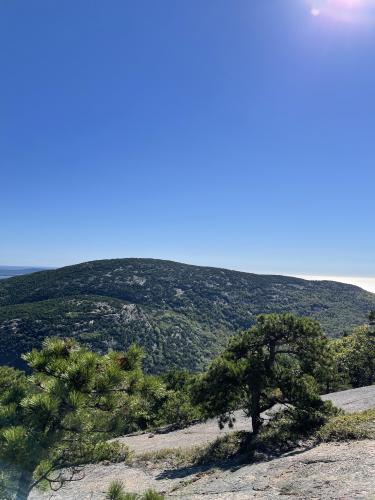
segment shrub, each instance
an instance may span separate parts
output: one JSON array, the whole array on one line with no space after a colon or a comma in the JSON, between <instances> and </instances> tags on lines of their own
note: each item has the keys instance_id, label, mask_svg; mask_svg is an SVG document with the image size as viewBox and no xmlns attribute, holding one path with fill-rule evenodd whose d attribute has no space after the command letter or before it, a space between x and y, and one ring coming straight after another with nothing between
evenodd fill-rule
<instances>
[{"instance_id":1,"label":"shrub","mask_svg":"<svg viewBox=\"0 0 375 500\"><path fill-rule=\"evenodd\" d=\"M210 462L220 462L231 458L245 451L248 442L251 436L251 434L245 431L240 431L236 432L232 432L222 437L217 438L215 441L202 449L196 458L195 463L198 464L202 464Z\"/></svg>"},{"instance_id":2,"label":"shrub","mask_svg":"<svg viewBox=\"0 0 375 500\"><path fill-rule=\"evenodd\" d=\"M253 457L259 454L262 456L272 456L289 451L302 443L308 439L315 439L317 431L327 422L338 414L339 410L332 406L330 402L322 402L308 412L303 409L290 407L279 411L273 414L271 420L262 429L258 436L248 441L248 453Z\"/></svg>"},{"instance_id":3,"label":"shrub","mask_svg":"<svg viewBox=\"0 0 375 500\"><path fill-rule=\"evenodd\" d=\"M252 435L243 430L238 432L233 432L218 438L213 442L207 445L197 446L190 448L172 448L159 450L151 452L147 452L136 457L138 462L151 462L155 463L168 461L169 465L176 467L199 465L216 462L217 463L224 461L237 455L245 451L249 438Z\"/></svg>"},{"instance_id":4,"label":"shrub","mask_svg":"<svg viewBox=\"0 0 375 500\"><path fill-rule=\"evenodd\" d=\"M133 495L129 495L124 492L124 488L122 482L118 481L113 481L110 485L109 489L106 495L106 499L109 500L131 500L136 497Z\"/></svg>"},{"instance_id":5,"label":"shrub","mask_svg":"<svg viewBox=\"0 0 375 500\"><path fill-rule=\"evenodd\" d=\"M340 441L364 439L371 439L375 438L375 408L362 412L353 414L341 415L331 418L318 432L318 438L322 441Z\"/></svg>"},{"instance_id":6,"label":"shrub","mask_svg":"<svg viewBox=\"0 0 375 500\"><path fill-rule=\"evenodd\" d=\"M131 458L131 453L128 447L116 441L112 441L110 442L100 442L95 445L92 450L88 459L89 463L96 463L104 461L117 462L122 462L127 460Z\"/></svg>"}]
</instances>

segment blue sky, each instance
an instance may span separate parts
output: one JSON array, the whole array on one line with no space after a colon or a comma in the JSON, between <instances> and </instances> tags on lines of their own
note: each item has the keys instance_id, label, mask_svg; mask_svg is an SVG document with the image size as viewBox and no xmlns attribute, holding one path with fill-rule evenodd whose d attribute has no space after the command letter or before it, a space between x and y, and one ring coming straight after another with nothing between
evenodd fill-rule
<instances>
[{"instance_id":1,"label":"blue sky","mask_svg":"<svg viewBox=\"0 0 375 500\"><path fill-rule=\"evenodd\" d=\"M180 261L272 273L357 276L375 277L374 232L375 185L375 18L368 0L157 0L66 0L58 2L49 0L0 0L0 227L0 264L58 266L98 258L138 256L166 258Z\"/></svg>"}]
</instances>

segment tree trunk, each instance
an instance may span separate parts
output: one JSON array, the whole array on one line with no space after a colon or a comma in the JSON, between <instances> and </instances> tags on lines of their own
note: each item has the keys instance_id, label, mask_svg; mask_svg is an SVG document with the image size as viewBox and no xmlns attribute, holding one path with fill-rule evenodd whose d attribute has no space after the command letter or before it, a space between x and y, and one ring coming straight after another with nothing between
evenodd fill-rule
<instances>
[{"instance_id":1,"label":"tree trunk","mask_svg":"<svg viewBox=\"0 0 375 500\"><path fill-rule=\"evenodd\" d=\"M31 473L27 471L23 471L20 475L16 492L15 500L27 500L29 494L31 489L32 481L32 473Z\"/></svg>"},{"instance_id":2,"label":"tree trunk","mask_svg":"<svg viewBox=\"0 0 375 500\"><path fill-rule=\"evenodd\" d=\"M259 432L262 426L263 422L263 420L260 415L261 415L260 408L260 392L257 390L252 392L251 399L251 411L252 429L253 435L256 436Z\"/></svg>"},{"instance_id":3,"label":"tree trunk","mask_svg":"<svg viewBox=\"0 0 375 500\"><path fill-rule=\"evenodd\" d=\"M251 416L252 424L252 431L254 436L258 435L258 434L263 423L263 421L260 415L253 415Z\"/></svg>"}]
</instances>

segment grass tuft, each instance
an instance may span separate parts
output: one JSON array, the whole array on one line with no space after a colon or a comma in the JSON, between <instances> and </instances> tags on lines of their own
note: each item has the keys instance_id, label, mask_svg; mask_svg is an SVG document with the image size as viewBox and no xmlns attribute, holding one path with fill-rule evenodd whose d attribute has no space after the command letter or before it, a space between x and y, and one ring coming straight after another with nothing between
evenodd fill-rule
<instances>
[{"instance_id":1,"label":"grass tuft","mask_svg":"<svg viewBox=\"0 0 375 500\"><path fill-rule=\"evenodd\" d=\"M150 489L146 491L142 494L128 493L125 491L123 483L120 481L113 481L110 485L109 489L106 495L106 500L164 500L165 497L154 490Z\"/></svg>"}]
</instances>

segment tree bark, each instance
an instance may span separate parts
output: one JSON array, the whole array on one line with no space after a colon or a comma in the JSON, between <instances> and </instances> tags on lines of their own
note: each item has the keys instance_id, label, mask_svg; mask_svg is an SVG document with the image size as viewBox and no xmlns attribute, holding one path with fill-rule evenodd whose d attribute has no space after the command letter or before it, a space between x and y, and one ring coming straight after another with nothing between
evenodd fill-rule
<instances>
[{"instance_id":1,"label":"tree bark","mask_svg":"<svg viewBox=\"0 0 375 500\"><path fill-rule=\"evenodd\" d=\"M259 432L263 423L263 420L260 415L261 415L260 400L260 391L256 390L252 392L251 399L251 409L252 431L254 436L256 436Z\"/></svg>"},{"instance_id":2,"label":"tree bark","mask_svg":"<svg viewBox=\"0 0 375 500\"><path fill-rule=\"evenodd\" d=\"M252 431L254 436L258 435L259 432L263 423L263 421L260 415L253 415L251 416L252 424Z\"/></svg>"}]
</instances>

